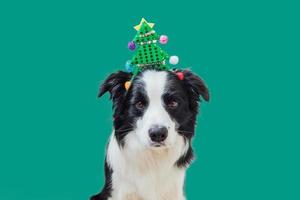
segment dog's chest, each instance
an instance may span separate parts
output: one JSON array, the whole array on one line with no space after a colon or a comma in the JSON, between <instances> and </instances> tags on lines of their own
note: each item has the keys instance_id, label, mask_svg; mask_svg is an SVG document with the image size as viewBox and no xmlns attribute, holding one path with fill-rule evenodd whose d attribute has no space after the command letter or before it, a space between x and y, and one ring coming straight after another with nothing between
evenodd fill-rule
<instances>
[{"instance_id":1,"label":"dog's chest","mask_svg":"<svg viewBox=\"0 0 300 200\"><path fill-rule=\"evenodd\" d=\"M178 199L174 196L178 196L180 191L182 190L184 174L179 172L174 172L176 171L170 172L170 171L165 174L159 174L155 173L155 174L151 172L147 174L142 174L134 172L135 171L128 170L128 174L124 177L116 172L113 176L113 183L114 187L124 191L123 195L132 195L137 197L135 198L140 198L144 200L151 199L161 200L166 199Z\"/></svg>"},{"instance_id":2,"label":"dog's chest","mask_svg":"<svg viewBox=\"0 0 300 200\"><path fill-rule=\"evenodd\" d=\"M137 200L171 200L177 200L179 196L182 196L183 185L185 173L185 170L174 166L174 164L178 156L173 152L160 153L148 151L130 151L130 148L125 148L121 150L117 147L114 138L110 143L108 150L108 158L109 164L113 168L112 181L112 186L114 190L112 192L113 196L120 196L115 199L123 199L127 196L131 197L130 200L136 199Z\"/></svg>"},{"instance_id":3,"label":"dog's chest","mask_svg":"<svg viewBox=\"0 0 300 200\"><path fill-rule=\"evenodd\" d=\"M139 170L135 168L130 168L130 166L126 169L124 167L124 174L116 172L113 175L113 187L118 188L116 192L125 196L131 196L130 200L134 199L141 200L170 200L177 199L180 195L183 188L184 176L184 171L176 169L168 169L170 170L158 169L148 170L147 172L143 170Z\"/></svg>"}]
</instances>

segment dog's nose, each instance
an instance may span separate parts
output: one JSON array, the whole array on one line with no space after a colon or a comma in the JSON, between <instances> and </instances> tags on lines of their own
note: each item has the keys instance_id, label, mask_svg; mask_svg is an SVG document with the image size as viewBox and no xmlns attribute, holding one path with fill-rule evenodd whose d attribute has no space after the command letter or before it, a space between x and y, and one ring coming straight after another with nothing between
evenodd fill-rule
<instances>
[{"instance_id":1,"label":"dog's nose","mask_svg":"<svg viewBox=\"0 0 300 200\"><path fill-rule=\"evenodd\" d=\"M167 137L168 133L168 129L166 127L162 126L154 126L150 128L148 132L150 137L153 142L157 142L159 143L164 141Z\"/></svg>"}]
</instances>

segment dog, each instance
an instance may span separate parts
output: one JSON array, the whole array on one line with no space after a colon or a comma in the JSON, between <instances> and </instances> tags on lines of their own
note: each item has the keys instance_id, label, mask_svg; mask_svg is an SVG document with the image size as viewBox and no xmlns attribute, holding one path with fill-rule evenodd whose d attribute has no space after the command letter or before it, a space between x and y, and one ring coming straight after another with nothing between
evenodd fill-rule
<instances>
[{"instance_id":1,"label":"dog","mask_svg":"<svg viewBox=\"0 0 300 200\"><path fill-rule=\"evenodd\" d=\"M142 72L137 75L127 91L124 87L124 83L132 78L132 73L119 71L110 75L100 87L99 98L108 91L112 100L114 113L113 116L113 131L109 140L106 151L105 166L105 183L101 192L91 197L90 200L185 200L184 188L185 172L187 168L193 159L193 151L191 143L195 130L196 119L198 112L199 102L203 99L209 102L209 92L203 80L189 70L167 71L162 71L150 69ZM181 73L181 78L176 74Z\"/></svg>"}]
</instances>

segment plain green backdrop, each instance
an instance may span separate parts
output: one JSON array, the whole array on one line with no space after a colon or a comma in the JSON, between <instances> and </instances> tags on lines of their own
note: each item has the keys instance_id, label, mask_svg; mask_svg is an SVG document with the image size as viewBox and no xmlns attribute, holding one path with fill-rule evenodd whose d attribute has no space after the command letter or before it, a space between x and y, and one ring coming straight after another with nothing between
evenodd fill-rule
<instances>
[{"instance_id":1,"label":"plain green backdrop","mask_svg":"<svg viewBox=\"0 0 300 200\"><path fill-rule=\"evenodd\" d=\"M300 51L299 32L300 20L298 1L187 1L75 1L0 1L0 200L87 200L89 196L99 191L103 183L103 165L105 145L110 134L112 121L111 103L107 95L97 100L98 86L109 74L125 67L124 63L133 55L127 48L127 42L133 38L136 32L133 28L143 16L150 22L156 23L155 30L160 34L168 34L170 43L162 47L171 55L177 55L181 58L179 67L189 67L206 81L211 93L211 101L202 105L195 139L193 143L198 158L188 170L186 182L186 192L189 200L232 200L277 199L300 200L300 194L299 101Z\"/></svg>"}]
</instances>

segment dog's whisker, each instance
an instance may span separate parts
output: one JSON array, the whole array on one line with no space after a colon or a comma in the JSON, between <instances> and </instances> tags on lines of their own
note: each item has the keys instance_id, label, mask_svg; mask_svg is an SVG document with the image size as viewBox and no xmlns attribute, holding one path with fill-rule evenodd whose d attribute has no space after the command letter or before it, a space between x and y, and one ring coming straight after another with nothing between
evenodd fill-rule
<instances>
[{"instance_id":1,"label":"dog's whisker","mask_svg":"<svg viewBox=\"0 0 300 200\"><path fill-rule=\"evenodd\" d=\"M191 131L190 131L178 130L179 133L195 133Z\"/></svg>"},{"instance_id":2,"label":"dog's whisker","mask_svg":"<svg viewBox=\"0 0 300 200\"><path fill-rule=\"evenodd\" d=\"M125 130L119 130L115 131L116 133L127 132L134 130L132 129L127 129Z\"/></svg>"},{"instance_id":3,"label":"dog's whisker","mask_svg":"<svg viewBox=\"0 0 300 200\"><path fill-rule=\"evenodd\" d=\"M132 131L134 129L132 128L126 128L128 129L123 129L115 130L115 132L121 132Z\"/></svg>"}]
</instances>

